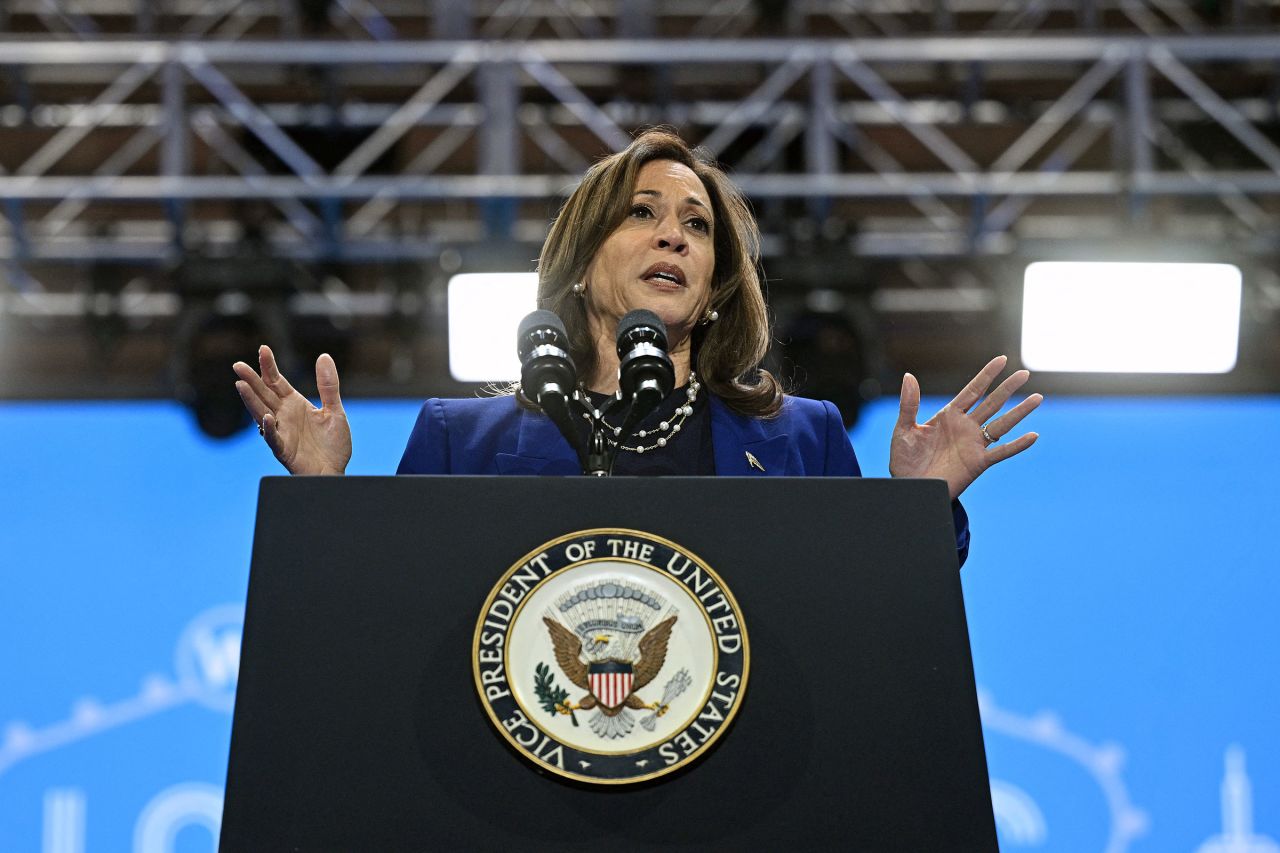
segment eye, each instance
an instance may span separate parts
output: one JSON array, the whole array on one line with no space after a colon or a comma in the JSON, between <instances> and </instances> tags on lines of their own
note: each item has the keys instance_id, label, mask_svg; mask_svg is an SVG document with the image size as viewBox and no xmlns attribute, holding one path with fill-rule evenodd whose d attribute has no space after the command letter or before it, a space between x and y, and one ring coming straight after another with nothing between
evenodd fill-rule
<instances>
[{"instance_id":1,"label":"eye","mask_svg":"<svg viewBox=\"0 0 1280 853\"><path fill-rule=\"evenodd\" d=\"M707 219L700 217L694 217L687 221L688 226L704 234L709 234L711 230L711 224Z\"/></svg>"},{"instance_id":2,"label":"eye","mask_svg":"<svg viewBox=\"0 0 1280 853\"><path fill-rule=\"evenodd\" d=\"M648 205L640 204L634 204L629 212L629 216L640 218L651 218L653 215L653 211Z\"/></svg>"}]
</instances>

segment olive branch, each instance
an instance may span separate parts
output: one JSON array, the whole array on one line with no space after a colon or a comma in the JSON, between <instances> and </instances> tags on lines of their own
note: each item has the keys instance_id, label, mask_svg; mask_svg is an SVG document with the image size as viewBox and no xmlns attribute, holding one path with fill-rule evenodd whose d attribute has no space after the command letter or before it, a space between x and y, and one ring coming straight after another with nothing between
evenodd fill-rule
<instances>
[{"instance_id":1,"label":"olive branch","mask_svg":"<svg viewBox=\"0 0 1280 853\"><path fill-rule=\"evenodd\" d=\"M569 693L563 688L555 684L553 674L549 666L544 663L539 663L535 668L535 692L544 710L554 715L564 713L568 713L575 728L579 725L575 715L567 702Z\"/></svg>"}]
</instances>

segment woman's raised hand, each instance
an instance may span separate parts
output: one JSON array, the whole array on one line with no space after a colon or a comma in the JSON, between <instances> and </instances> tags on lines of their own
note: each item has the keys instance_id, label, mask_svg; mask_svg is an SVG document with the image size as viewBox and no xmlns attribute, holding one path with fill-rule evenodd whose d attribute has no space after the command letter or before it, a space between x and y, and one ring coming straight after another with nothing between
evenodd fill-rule
<instances>
[{"instance_id":1,"label":"woman's raised hand","mask_svg":"<svg viewBox=\"0 0 1280 853\"><path fill-rule=\"evenodd\" d=\"M343 474L352 452L350 428L340 399L338 373L333 359L327 354L320 355L316 363L316 380L321 402L319 409L292 387L280 372L270 348L264 345L259 348L260 374L244 362L235 362L233 369L239 379L236 383L237 390L275 456L294 475Z\"/></svg>"},{"instance_id":2,"label":"woman's raised hand","mask_svg":"<svg viewBox=\"0 0 1280 853\"><path fill-rule=\"evenodd\" d=\"M1039 405L1043 398L1041 394L1032 394L995 421L987 422L1029 378L1029 371L1020 370L1012 374L978 404L1007 362L1006 356L999 356L988 363L954 399L924 424L916 423L921 393L917 380L909 373L904 375L900 399L900 414L891 439L890 472L893 477L921 477L946 479L952 499L956 498L986 469L1027 449L1039 438L1035 432L1026 433L1007 443L993 446Z\"/></svg>"}]
</instances>

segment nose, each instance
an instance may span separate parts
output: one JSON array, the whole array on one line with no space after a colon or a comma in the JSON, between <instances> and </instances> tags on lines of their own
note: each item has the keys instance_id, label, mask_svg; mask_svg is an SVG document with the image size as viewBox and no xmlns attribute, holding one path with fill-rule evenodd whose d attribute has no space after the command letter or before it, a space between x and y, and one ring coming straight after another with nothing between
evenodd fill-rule
<instances>
[{"instance_id":1,"label":"nose","mask_svg":"<svg viewBox=\"0 0 1280 853\"><path fill-rule=\"evenodd\" d=\"M679 254L684 254L687 248L687 242L678 222L673 218L667 218L659 221L654 234L654 244L658 249L670 251Z\"/></svg>"}]
</instances>

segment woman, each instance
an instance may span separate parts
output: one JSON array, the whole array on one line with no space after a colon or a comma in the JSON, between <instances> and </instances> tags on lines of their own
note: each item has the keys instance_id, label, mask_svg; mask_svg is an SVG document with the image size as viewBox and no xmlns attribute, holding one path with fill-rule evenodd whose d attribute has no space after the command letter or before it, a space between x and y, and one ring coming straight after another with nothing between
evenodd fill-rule
<instances>
[{"instance_id":1,"label":"woman","mask_svg":"<svg viewBox=\"0 0 1280 853\"><path fill-rule=\"evenodd\" d=\"M721 170L701 158L672 133L651 130L590 169L553 224L539 261L539 304L564 320L578 373L599 406L619 389L613 331L623 314L640 307L656 312L666 323L677 388L618 455L615 474L860 475L856 459L834 405L785 396L773 375L756 368L768 348L769 334L759 263L759 232L743 198ZM520 394L481 399L425 402L406 449L398 473L579 474L576 456L551 422ZM1002 355L990 361L953 401L923 425L915 423L921 391L913 375L903 376L899 418L892 437L890 471L893 476L946 479L953 502L985 469L1026 449L1038 438L1034 432L991 448L1042 401L1034 394L998 419L986 423L1030 377L1026 370L1014 373L978 403L1007 362ZM342 474L351 454L350 432L339 396L337 369L328 354L317 359L316 375L322 406L316 409L280 375L269 347L259 349L261 376L244 362L236 363L237 388L276 457L294 474ZM955 501L957 541L962 560L968 544L967 518Z\"/></svg>"}]
</instances>

